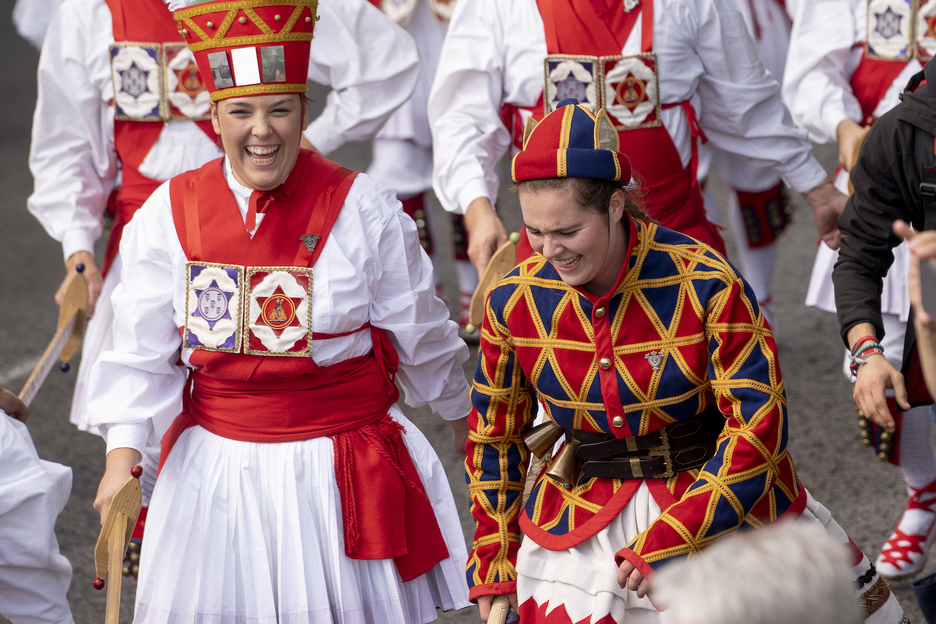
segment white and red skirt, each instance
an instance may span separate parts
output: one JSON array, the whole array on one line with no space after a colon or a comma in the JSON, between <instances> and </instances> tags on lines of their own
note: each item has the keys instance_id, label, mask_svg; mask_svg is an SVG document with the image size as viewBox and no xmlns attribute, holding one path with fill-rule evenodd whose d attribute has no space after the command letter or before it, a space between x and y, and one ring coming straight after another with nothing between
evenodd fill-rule
<instances>
[{"instance_id":1,"label":"white and red skirt","mask_svg":"<svg viewBox=\"0 0 936 624\"><path fill-rule=\"evenodd\" d=\"M425 436L393 406L390 415L407 429L403 439L431 502L449 554L429 572L403 583L393 560L354 560L345 555L341 499L335 476L333 442L327 437L284 443L251 443L219 437L196 425L182 433L166 461L153 494L142 551L134 622L141 624L179 624L197 621L214 624L305 624L309 622L374 623L422 623L437 619L436 607L447 610L470 606L464 572L467 554L461 526L444 469Z\"/></svg>"}]
</instances>

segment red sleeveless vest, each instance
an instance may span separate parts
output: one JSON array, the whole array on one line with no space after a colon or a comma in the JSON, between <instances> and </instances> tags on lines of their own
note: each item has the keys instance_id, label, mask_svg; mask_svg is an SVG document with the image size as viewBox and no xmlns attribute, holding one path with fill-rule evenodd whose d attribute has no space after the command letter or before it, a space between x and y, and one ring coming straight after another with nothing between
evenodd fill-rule
<instances>
[{"instance_id":1,"label":"red sleeveless vest","mask_svg":"<svg viewBox=\"0 0 936 624\"><path fill-rule=\"evenodd\" d=\"M330 436L335 446L335 470L342 501L346 555L356 559L394 559L404 581L420 576L448 555L433 509L402 440L401 428L387 413L400 396L393 380L399 359L384 331L366 325L359 330L370 329L374 344L373 353L320 368L311 357L276 357L195 349L190 356L192 370L182 412L162 439L164 459L183 430L196 424L219 436L251 442L276 443ZM253 238L245 232L243 220L225 179L220 158L170 181L170 195L176 231L188 260L256 267L313 266L325 245L355 177L353 173L311 151L301 150L298 162L285 183L269 194L274 198ZM315 232L321 238L311 251L298 239L301 232ZM330 339L340 335L313 334L313 339Z\"/></svg>"}]
</instances>

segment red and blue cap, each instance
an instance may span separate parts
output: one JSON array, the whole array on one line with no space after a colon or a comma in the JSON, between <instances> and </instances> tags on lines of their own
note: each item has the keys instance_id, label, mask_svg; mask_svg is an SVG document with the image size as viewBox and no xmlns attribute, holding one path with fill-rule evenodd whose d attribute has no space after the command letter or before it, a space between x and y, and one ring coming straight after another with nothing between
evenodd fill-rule
<instances>
[{"instance_id":1,"label":"red and blue cap","mask_svg":"<svg viewBox=\"0 0 936 624\"><path fill-rule=\"evenodd\" d=\"M559 102L555 110L537 123L528 117L524 130L523 149L513 158L511 175L514 183L534 179L577 177L629 182L631 178L631 167L628 157L620 151L619 135L603 108L594 114L579 104L577 100L570 98Z\"/></svg>"}]
</instances>

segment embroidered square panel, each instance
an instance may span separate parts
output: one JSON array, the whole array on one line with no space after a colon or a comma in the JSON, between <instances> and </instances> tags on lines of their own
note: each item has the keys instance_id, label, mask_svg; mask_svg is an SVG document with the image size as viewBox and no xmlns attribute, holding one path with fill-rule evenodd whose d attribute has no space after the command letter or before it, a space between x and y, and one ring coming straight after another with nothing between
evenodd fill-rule
<instances>
[{"instance_id":1,"label":"embroidered square panel","mask_svg":"<svg viewBox=\"0 0 936 624\"><path fill-rule=\"evenodd\" d=\"M312 268L287 267L248 267L246 277L248 291L245 308L246 318L243 336L245 353L257 355L307 357L311 355L312 333L312 296L313 272Z\"/></svg>"},{"instance_id":2,"label":"embroidered square panel","mask_svg":"<svg viewBox=\"0 0 936 624\"><path fill-rule=\"evenodd\" d=\"M185 348L236 353L241 350L241 324L243 305L242 285L244 280L244 270L241 266L198 262L188 262L185 269L187 282L186 299L186 317L183 335L183 344Z\"/></svg>"}]
</instances>

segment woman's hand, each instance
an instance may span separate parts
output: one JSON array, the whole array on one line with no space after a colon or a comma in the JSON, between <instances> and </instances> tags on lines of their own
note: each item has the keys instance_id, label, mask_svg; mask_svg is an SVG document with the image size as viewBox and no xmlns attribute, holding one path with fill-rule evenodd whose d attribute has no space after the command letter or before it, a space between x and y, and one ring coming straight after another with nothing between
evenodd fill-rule
<instances>
[{"instance_id":1,"label":"woman's hand","mask_svg":"<svg viewBox=\"0 0 936 624\"><path fill-rule=\"evenodd\" d=\"M831 180L826 178L821 184L803 195L812 208L816 225L820 238L832 249L838 249L841 237L838 227L838 218L844 210L848 198L844 194L837 190Z\"/></svg>"},{"instance_id":2,"label":"woman's hand","mask_svg":"<svg viewBox=\"0 0 936 624\"><path fill-rule=\"evenodd\" d=\"M479 597L477 602L478 604L482 621L486 622L488 621L493 601L497 596L488 595ZM507 598L509 599L511 606L515 613L519 610L517 594L512 592L511 594L507 594Z\"/></svg>"},{"instance_id":3,"label":"woman's hand","mask_svg":"<svg viewBox=\"0 0 936 624\"><path fill-rule=\"evenodd\" d=\"M140 463L142 457L140 453L134 449L128 448L117 448L107 453L106 468L105 473L101 480L93 506L100 514L101 525L103 526L112 498L123 484L131 477L131 469Z\"/></svg>"},{"instance_id":4,"label":"woman's hand","mask_svg":"<svg viewBox=\"0 0 936 624\"><path fill-rule=\"evenodd\" d=\"M15 395L6 389L0 388L0 410L3 410L7 415L24 423L27 421L30 412L28 407Z\"/></svg>"},{"instance_id":5,"label":"woman's hand","mask_svg":"<svg viewBox=\"0 0 936 624\"><path fill-rule=\"evenodd\" d=\"M910 406L903 376L883 355L872 355L867 360L858 370L857 377L853 391L853 398L863 414L877 424L893 432L895 428L895 422L886 401L885 391L893 388L897 404L901 410L909 410Z\"/></svg>"},{"instance_id":6,"label":"woman's hand","mask_svg":"<svg viewBox=\"0 0 936 624\"><path fill-rule=\"evenodd\" d=\"M465 418L449 421L449 423L453 431L452 438L453 446L457 455L463 459L467 457L466 448L466 444L468 440L469 432L468 420L466 416Z\"/></svg>"},{"instance_id":7,"label":"woman's hand","mask_svg":"<svg viewBox=\"0 0 936 624\"><path fill-rule=\"evenodd\" d=\"M641 574L631 562L624 560L620 566L617 575L617 580L618 584L622 589L626 588L636 592L638 598L642 598L649 595L651 588L650 582Z\"/></svg>"},{"instance_id":8,"label":"woman's hand","mask_svg":"<svg viewBox=\"0 0 936 624\"><path fill-rule=\"evenodd\" d=\"M80 251L71 255L66 263L66 276L55 294L55 300L57 305L61 306L63 302L67 283L70 277L77 272L77 264L84 264L84 276L87 284L89 296L87 314L88 320L92 317L99 297L103 287L103 277L95 263L93 254L86 251Z\"/></svg>"},{"instance_id":9,"label":"woman's hand","mask_svg":"<svg viewBox=\"0 0 936 624\"><path fill-rule=\"evenodd\" d=\"M477 198L470 203L465 212L465 224L468 236L468 255L471 262L477 270L479 277L483 275L491 257L497 249L508 241L508 234L490 201L486 198Z\"/></svg>"}]
</instances>

